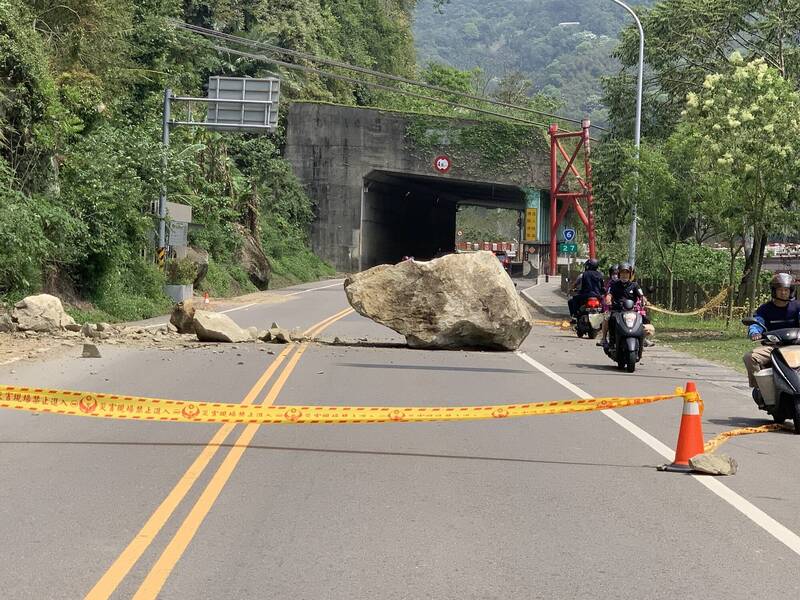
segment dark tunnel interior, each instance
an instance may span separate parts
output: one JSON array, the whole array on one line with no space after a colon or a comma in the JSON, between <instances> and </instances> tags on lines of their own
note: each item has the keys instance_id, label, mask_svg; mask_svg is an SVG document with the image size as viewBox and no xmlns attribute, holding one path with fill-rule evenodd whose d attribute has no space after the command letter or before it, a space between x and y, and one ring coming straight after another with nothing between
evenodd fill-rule
<instances>
[{"instance_id":1,"label":"dark tunnel interior","mask_svg":"<svg viewBox=\"0 0 800 600\"><path fill-rule=\"evenodd\" d=\"M395 263L410 255L419 260L428 260L441 254L455 251L456 215L458 206L465 204L521 210L525 207L524 193L520 188L509 185L468 181L442 177L414 175L382 171L373 171L364 178L361 232L361 270L380 264Z\"/></svg>"}]
</instances>

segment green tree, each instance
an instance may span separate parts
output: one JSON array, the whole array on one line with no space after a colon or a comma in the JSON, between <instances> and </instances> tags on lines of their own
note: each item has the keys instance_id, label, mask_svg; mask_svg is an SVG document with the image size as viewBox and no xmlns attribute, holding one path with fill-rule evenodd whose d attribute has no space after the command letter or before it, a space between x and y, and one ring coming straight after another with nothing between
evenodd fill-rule
<instances>
[{"instance_id":1,"label":"green tree","mask_svg":"<svg viewBox=\"0 0 800 600\"><path fill-rule=\"evenodd\" d=\"M747 255L745 281L751 307L754 303L767 235L796 226L796 217L791 209L798 198L797 170L800 165L797 143L800 132L798 113L800 98L780 72L760 58L745 64L740 55L734 53L731 58L732 70L726 73L707 75L700 93L688 93L683 120L673 135L685 138L693 153L695 170L728 181L740 198L739 205L745 228L753 240Z\"/></svg>"}]
</instances>

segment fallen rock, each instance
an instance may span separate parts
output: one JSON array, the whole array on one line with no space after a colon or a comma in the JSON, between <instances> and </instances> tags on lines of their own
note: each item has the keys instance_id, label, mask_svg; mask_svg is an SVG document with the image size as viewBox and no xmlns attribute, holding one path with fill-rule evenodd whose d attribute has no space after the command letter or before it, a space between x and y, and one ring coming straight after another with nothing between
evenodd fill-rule
<instances>
[{"instance_id":1,"label":"fallen rock","mask_svg":"<svg viewBox=\"0 0 800 600\"><path fill-rule=\"evenodd\" d=\"M185 334L191 334L195 333L194 317L196 312L192 302L183 302L175 305L172 310L170 317L170 323L176 328L178 333Z\"/></svg>"},{"instance_id":2,"label":"fallen rock","mask_svg":"<svg viewBox=\"0 0 800 600\"><path fill-rule=\"evenodd\" d=\"M65 330L72 332L78 333L82 331L82 326L76 323L72 323L65 326Z\"/></svg>"},{"instance_id":3,"label":"fallen rock","mask_svg":"<svg viewBox=\"0 0 800 600\"><path fill-rule=\"evenodd\" d=\"M12 333L17 331L17 325L12 319L10 315L3 312L0 316L0 332L5 333Z\"/></svg>"},{"instance_id":4,"label":"fallen rock","mask_svg":"<svg viewBox=\"0 0 800 600\"><path fill-rule=\"evenodd\" d=\"M82 355L83 358L101 358L101 355L96 345L87 343L83 344L83 348Z\"/></svg>"},{"instance_id":5,"label":"fallen rock","mask_svg":"<svg viewBox=\"0 0 800 600\"><path fill-rule=\"evenodd\" d=\"M187 258L193 262L196 266L196 275L192 285L197 288L208 272L209 264L209 255L208 251L190 246L187 249Z\"/></svg>"},{"instance_id":6,"label":"fallen rock","mask_svg":"<svg viewBox=\"0 0 800 600\"><path fill-rule=\"evenodd\" d=\"M235 226L243 241L238 253L238 260L247 273L250 280L259 290L267 290L272 272L272 267L258 239L251 234L244 226L237 224Z\"/></svg>"},{"instance_id":7,"label":"fallen rock","mask_svg":"<svg viewBox=\"0 0 800 600\"><path fill-rule=\"evenodd\" d=\"M695 456L689 459L689 465L694 471L713 475L732 475L736 473L738 469L738 464L735 459L723 454L713 454L704 453Z\"/></svg>"},{"instance_id":8,"label":"fallen rock","mask_svg":"<svg viewBox=\"0 0 800 600\"><path fill-rule=\"evenodd\" d=\"M344 287L351 306L359 313L404 335L411 348L482 348L498 350L516 350L529 333L533 323L527 307L517 293L511 280L491 251L466 254L452 254L426 262L404 261L395 265L382 265L350 276L345 280Z\"/></svg>"},{"instance_id":9,"label":"fallen rock","mask_svg":"<svg viewBox=\"0 0 800 600\"><path fill-rule=\"evenodd\" d=\"M292 339L291 332L285 329L279 327L275 327L270 329L264 339L265 341L269 341L277 343L288 344Z\"/></svg>"},{"instance_id":10,"label":"fallen rock","mask_svg":"<svg viewBox=\"0 0 800 600\"><path fill-rule=\"evenodd\" d=\"M85 323L81 328L81 332L85 337L90 338L95 338L99 337L99 333L93 324L89 323Z\"/></svg>"},{"instance_id":11,"label":"fallen rock","mask_svg":"<svg viewBox=\"0 0 800 600\"><path fill-rule=\"evenodd\" d=\"M255 340L258 339L259 335L259 331L257 327L253 326L247 328L247 331L251 339Z\"/></svg>"},{"instance_id":12,"label":"fallen rock","mask_svg":"<svg viewBox=\"0 0 800 600\"><path fill-rule=\"evenodd\" d=\"M64 310L60 298L47 294L38 294L40 295L28 296L16 304L11 315L12 321L16 322L18 330L45 332L64 329L68 325L76 323Z\"/></svg>"},{"instance_id":13,"label":"fallen rock","mask_svg":"<svg viewBox=\"0 0 800 600\"><path fill-rule=\"evenodd\" d=\"M110 324L101 322L96 324L96 327L97 331L101 332L105 332L110 331L111 327Z\"/></svg>"},{"instance_id":14,"label":"fallen rock","mask_svg":"<svg viewBox=\"0 0 800 600\"><path fill-rule=\"evenodd\" d=\"M196 334L199 341L215 342L244 342L251 339L249 332L241 328L229 317L225 314L196 310L193 321Z\"/></svg>"}]
</instances>

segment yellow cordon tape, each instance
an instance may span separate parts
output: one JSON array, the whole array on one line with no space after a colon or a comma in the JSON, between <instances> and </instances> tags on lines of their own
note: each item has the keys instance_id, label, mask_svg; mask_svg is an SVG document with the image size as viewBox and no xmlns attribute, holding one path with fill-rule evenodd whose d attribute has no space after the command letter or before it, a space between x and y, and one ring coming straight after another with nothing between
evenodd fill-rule
<instances>
[{"instance_id":1,"label":"yellow cordon tape","mask_svg":"<svg viewBox=\"0 0 800 600\"><path fill-rule=\"evenodd\" d=\"M669 315L680 316L695 316L700 315L708 311L721 305L732 288L728 286L721 291L704 306L698 309L688 312L678 312L659 307L653 304L647 304L647 310Z\"/></svg>"},{"instance_id":2,"label":"yellow cordon tape","mask_svg":"<svg viewBox=\"0 0 800 600\"><path fill-rule=\"evenodd\" d=\"M379 407L339 406L255 406L224 403L194 402L71 391L8 386L0 386L0 408L5 408L33 412L113 419L202 423L312 424L326 424L439 421L491 419L586 412L642 405L679 397L691 400L698 398L696 392L686 393L678 387L673 394L635 397L611 397L519 404L457 407Z\"/></svg>"},{"instance_id":3,"label":"yellow cordon tape","mask_svg":"<svg viewBox=\"0 0 800 600\"><path fill-rule=\"evenodd\" d=\"M721 433L704 444L704 453L712 453L717 450L720 446L730 439L734 437L785 430L790 430L794 428L784 424L776 424L774 423L756 427L744 427Z\"/></svg>"}]
</instances>

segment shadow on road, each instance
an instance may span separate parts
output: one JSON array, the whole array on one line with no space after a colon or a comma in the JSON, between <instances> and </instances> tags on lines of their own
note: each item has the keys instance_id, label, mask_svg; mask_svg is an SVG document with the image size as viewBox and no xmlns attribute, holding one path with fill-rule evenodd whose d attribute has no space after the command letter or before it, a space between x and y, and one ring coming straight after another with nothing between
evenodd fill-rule
<instances>
[{"instance_id":1,"label":"shadow on road","mask_svg":"<svg viewBox=\"0 0 800 600\"><path fill-rule=\"evenodd\" d=\"M773 419L763 419L743 417L729 417L725 419L708 419L708 422L714 424L727 426L735 428L746 427L757 427L773 423Z\"/></svg>"},{"instance_id":2,"label":"shadow on road","mask_svg":"<svg viewBox=\"0 0 800 600\"><path fill-rule=\"evenodd\" d=\"M384 369L418 370L441 371L472 372L516 373L517 374L529 374L533 372L532 370L509 369L503 368L489 368L467 367L419 365L372 364L360 363L336 363L336 366L361 368Z\"/></svg>"},{"instance_id":3,"label":"shadow on road","mask_svg":"<svg viewBox=\"0 0 800 600\"><path fill-rule=\"evenodd\" d=\"M512 457L493 457L424 453L318 448L231 444L220 444L214 446L227 448L242 447L253 450L311 453L398 457L480 461L522 463L552 465L566 465L596 467L605 467L639 469L655 469L657 465L618 464L608 463L541 460ZM168 447L203 447L213 445L204 443L156 442L94 441L56 441L52 440L42 441L19 441L7 440L0 441L0 445L74 445Z\"/></svg>"}]
</instances>

